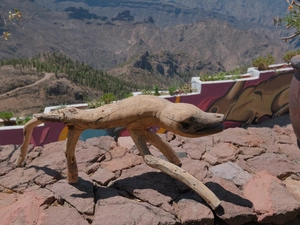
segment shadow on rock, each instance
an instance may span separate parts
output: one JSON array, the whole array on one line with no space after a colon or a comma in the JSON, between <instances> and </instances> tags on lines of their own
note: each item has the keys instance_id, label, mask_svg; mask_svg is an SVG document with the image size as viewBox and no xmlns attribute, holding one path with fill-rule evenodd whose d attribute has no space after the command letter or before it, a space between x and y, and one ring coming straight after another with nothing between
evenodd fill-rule
<instances>
[{"instance_id":1,"label":"shadow on rock","mask_svg":"<svg viewBox=\"0 0 300 225\"><path fill-rule=\"evenodd\" d=\"M4 146L0 146L0 151L1 153L0 158L0 162L9 161L13 158L13 156L19 148L20 145L11 144L11 145ZM29 147L29 151L33 149L32 148L30 149ZM13 161L15 160L14 158Z\"/></svg>"},{"instance_id":2,"label":"shadow on rock","mask_svg":"<svg viewBox=\"0 0 300 225\"><path fill-rule=\"evenodd\" d=\"M114 182L114 187L120 190L124 190L132 195L143 194L147 189L148 193L152 190L152 194L170 197L170 198L175 199L178 197L179 193L176 186L174 182L174 179L165 174L161 172L147 172L142 174L134 176L121 179Z\"/></svg>"},{"instance_id":3,"label":"shadow on rock","mask_svg":"<svg viewBox=\"0 0 300 225\"><path fill-rule=\"evenodd\" d=\"M27 169L33 168L37 170L38 171L42 171L47 175L52 177L57 180L59 180L63 178L59 171L53 169L48 166L50 165L46 165L42 167L33 165L30 166L25 169L29 168Z\"/></svg>"},{"instance_id":4,"label":"shadow on rock","mask_svg":"<svg viewBox=\"0 0 300 225\"><path fill-rule=\"evenodd\" d=\"M220 184L213 182L207 182L205 185L212 191L215 193L218 198L222 201L229 202L235 205L238 205L244 207L251 208L253 207L253 203L250 201L242 197L227 190L223 188Z\"/></svg>"},{"instance_id":5,"label":"shadow on rock","mask_svg":"<svg viewBox=\"0 0 300 225\"><path fill-rule=\"evenodd\" d=\"M106 199L107 200L109 201L110 198L122 196L126 197L126 193L122 193L122 191L117 190L113 188L107 187L98 187L95 196L95 201L96 203L99 199L101 201Z\"/></svg>"},{"instance_id":6,"label":"shadow on rock","mask_svg":"<svg viewBox=\"0 0 300 225\"><path fill-rule=\"evenodd\" d=\"M78 193L74 193L69 196L73 196L72 197L89 198L94 197L94 192L96 187L95 187L91 181L83 179L84 178L79 177L79 178L77 183L69 184L70 185L77 189L78 189L79 192ZM91 188L93 188L93 190L91 193Z\"/></svg>"}]
</instances>

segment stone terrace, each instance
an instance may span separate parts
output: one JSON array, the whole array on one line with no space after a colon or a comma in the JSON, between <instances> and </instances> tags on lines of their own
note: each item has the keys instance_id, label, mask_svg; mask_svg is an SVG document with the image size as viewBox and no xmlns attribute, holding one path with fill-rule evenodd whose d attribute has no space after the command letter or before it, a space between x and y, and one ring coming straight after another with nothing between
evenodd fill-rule
<instances>
[{"instance_id":1,"label":"stone terrace","mask_svg":"<svg viewBox=\"0 0 300 225\"><path fill-rule=\"evenodd\" d=\"M122 137L116 142L110 137L91 138L84 142L78 142L76 153L80 179L79 184L71 185L66 182L66 161L64 155L65 141L48 144L43 147L31 148L26 162L26 166L22 168L14 168L14 162L18 154L17 145L0 146L0 224L29 224L58 225L91 224L95 225L144 224L178 224L236 225L245 224L249 225L260 224L300 224L300 151L296 145L296 141L291 124L286 126L276 125L272 128L264 127L233 128L212 136L193 139L183 138L170 133L160 136L170 143L183 162L183 168L207 185L222 201L221 206L215 211L211 210L205 202L185 185L161 172L147 166L143 161L130 137ZM154 147L149 145L150 149L155 156L164 157Z\"/></svg>"}]
</instances>

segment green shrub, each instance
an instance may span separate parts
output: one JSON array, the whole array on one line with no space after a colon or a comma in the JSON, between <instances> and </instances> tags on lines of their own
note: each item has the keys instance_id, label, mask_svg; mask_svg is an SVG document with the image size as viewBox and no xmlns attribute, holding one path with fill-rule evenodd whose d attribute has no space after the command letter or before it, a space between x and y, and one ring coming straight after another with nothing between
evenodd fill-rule
<instances>
[{"instance_id":1,"label":"green shrub","mask_svg":"<svg viewBox=\"0 0 300 225\"><path fill-rule=\"evenodd\" d=\"M143 95L153 95L152 91L151 90L143 89L141 91L142 96Z\"/></svg>"},{"instance_id":2,"label":"green shrub","mask_svg":"<svg viewBox=\"0 0 300 225\"><path fill-rule=\"evenodd\" d=\"M88 103L88 108L96 108L101 106L104 105L104 102L100 102L99 100L93 100L89 102Z\"/></svg>"},{"instance_id":3,"label":"green shrub","mask_svg":"<svg viewBox=\"0 0 300 225\"><path fill-rule=\"evenodd\" d=\"M275 58L270 54L269 53L267 57L259 57L253 60L252 62L253 66L258 68L258 70L266 70L270 67L268 66L275 63Z\"/></svg>"},{"instance_id":4,"label":"green shrub","mask_svg":"<svg viewBox=\"0 0 300 225\"><path fill-rule=\"evenodd\" d=\"M125 97L126 98L132 97L133 95L132 91L131 93L126 94Z\"/></svg>"},{"instance_id":5,"label":"green shrub","mask_svg":"<svg viewBox=\"0 0 300 225\"><path fill-rule=\"evenodd\" d=\"M283 57L283 60L287 63L289 63L292 57L293 58L295 56L300 54L300 49L298 49L298 50L286 52Z\"/></svg>"},{"instance_id":6,"label":"green shrub","mask_svg":"<svg viewBox=\"0 0 300 225\"><path fill-rule=\"evenodd\" d=\"M180 93L178 94L182 94L182 93L186 94L194 92L194 90L192 88L190 83L188 83L186 84L181 87L180 87L178 92Z\"/></svg>"},{"instance_id":7,"label":"green shrub","mask_svg":"<svg viewBox=\"0 0 300 225\"><path fill-rule=\"evenodd\" d=\"M175 85L173 85L169 87L168 90L170 95L172 95L176 94L177 88Z\"/></svg>"},{"instance_id":8,"label":"green shrub","mask_svg":"<svg viewBox=\"0 0 300 225\"><path fill-rule=\"evenodd\" d=\"M220 72L213 75L209 74L200 75L201 82L202 81L213 81L220 80L224 80L226 79L225 75L226 77L226 73L224 72Z\"/></svg>"},{"instance_id":9,"label":"green shrub","mask_svg":"<svg viewBox=\"0 0 300 225\"><path fill-rule=\"evenodd\" d=\"M209 81L226 80L233 80L241 78L240 70L239 69L235 69L235 70L227 72L220 72L214 75L204 74L206 75L200 75L200 80L203 81Z\"/></svg>"},{"instance_id":10,"label":"green shrub","mask_svg":"<svg viewBox=\"0 0 300 225\"><path fill-rule=\"evenodd\" d=\"M212 79L212 75L208 74L205 74L201 75L200 73L200 80L203 81L211 81Z\"/></svg>"},{"instance_id":11,"label":"green shrub","mask_svg":"<svg viewBox=\"0 0 300 225\"><path fill-rule=\"evenodd\" d=\"M107 94L103 94L100 98L100 102L101 101L105 102L105 104L108 104L116 100L116 96L112 93L105 93Z\"/></svg>"},{"instance_id":12,"label":"green shrub","mask_svg":"<svg viewBox=\"0 0 300 225\"><path fill-rule=\"evenodd\" d=\"M28 116L24 118L21 118L17 117L16 122L17 125L24 125L33 118L29 116Z\"/></svg>"},{"instance_id":13,"label":"green shrub","mask_svg":"<svg viewBox=\"0 0 300 225\"><path fill-rule=\"evenodd\" d=\"M159 96L160 95L159 90L159 88L157 84L155 84L153 89L153 93L155 96Z\"/></svg>"},{"instance_id":14,"label":"green shrub","mask_svg":"<svg viewBox=\"0 0 300 225\"><path fill-rule=\"evenodd\" d=\"M88 103L88 107L91 108L96 108L102 106L106 104L108 104L116 100L116 96L114 94L110 93L105 93L107 94L103 94L100 98L101 99L95 100L94 100Z\"/></svg>"},{"instance_id":15,"label":"green shrub","mask_svg":"<svg viewBox=\"0 0 300 225\"><path fill-rule=\"evenodd\" d=\"M248 66L239 66L241 67L236 67L232 70L228 71L226 71L226 75L230 75L235 76L233 77L240 76L242 74L248 73L247 72Z\"/></svg>"},{"instance_id":16,"label":"green shrub","mask_svg":"<svg viewBox=\"0 0 300 225\"><path fill-rule=\"evenodd\" d=\"M13 121L11 121L11 119L13 115L13 113L11 112L0 112L0 119L4 120L3 121L3 125L13 125Z\"/></svg>"},{"instance_id":17,"label":"green shrub","mask_svg":"<svg viewBox=\"0 0 300 225\"><path fill-rule=\"evenodd\" d=\"M13 113L11 112L0 112L0 118L4 121L10 121L11 117L12 119Z\"/></svg>"}]
</instances>

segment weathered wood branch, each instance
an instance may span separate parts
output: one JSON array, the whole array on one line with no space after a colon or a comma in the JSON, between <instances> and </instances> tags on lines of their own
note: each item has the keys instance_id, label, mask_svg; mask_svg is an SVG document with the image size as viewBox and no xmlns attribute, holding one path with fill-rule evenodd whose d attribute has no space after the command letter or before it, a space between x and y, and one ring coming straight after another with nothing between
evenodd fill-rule
<instances>
[{"instance_id":1,"label":"weathered wood branch","mask_svg":"<svg viewBox=\"0 0 300 225\"><path fill-rule=\"evenodd\" d=\"M65 153L67 160L67 178L70 183L76 183L78 180L78 170L76 161L75 150L78 140L82 131L86 129L104 129L122 126L127 128L146 164L163 172L183 182L195 191L214 209L220 205L220 200L202 183L186 171L180 168L181 163L176 154L168 143L161 140L158 135L148 130L149 126L159 126L176 134L187 137L199 137L221 132L223 128L224 115L204 112L195 106L190 104L182 103L173 103L160 97L150 96L136 96L111 104L90 110L81 110L74 108L69 108L61 109L45 114L36 114L34 118L24 125L24 137L23 142L20 148L20 154L16 162L17 166L21 166L24 162L33 129L38 125L44 122L60 122L65 123L68 128L68 134ZM156 147L165 155L169 162L154 157L150 152L147 146L146 141L152 144Z\"/></svg>"},{"instance_id":2,"label":"weathered wood branch","mask_svg":"<svg viewBox=\"0 0 300 225\"><path fill-rule=\"evenodd\" d=\"M294 38L299 35L300 35L300 32L298 32L290 36L286 37L280 37L280 39L285 41L286 43L286 41Z\"/></svg>"},{"instance_id":3,"label":"weathered wood branch","mask_svg":"<svg viewBox=\"0 0 300 225\"><path fill-rule=\"evenodd\" d=\"M190 174L185 170L181 168L176 165L166 161L153 156L150 152L146 144L147 138L144 132L140 131L129 131L133 140L140 152L146 164L153 168L158 169L172 177L182 182L188 186L201 196L207 203L212 209L216 209L221 203L214 193L208 189L205 185Z\"/></svg>"}]
</instances>

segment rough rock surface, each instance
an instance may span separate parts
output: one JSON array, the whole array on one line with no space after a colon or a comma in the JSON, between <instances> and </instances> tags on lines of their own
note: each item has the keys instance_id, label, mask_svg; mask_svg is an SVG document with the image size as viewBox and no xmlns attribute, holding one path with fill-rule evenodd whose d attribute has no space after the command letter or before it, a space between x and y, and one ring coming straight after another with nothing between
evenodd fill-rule
<instances>
[{"instance_id":1,"label":"rough rock surface","mask_svg":"<svg viewBox=\"0 0 300 225\"><path fill-rule=\"evenodd\" d=\"M77 144L76 153L80 178L78 183L71 185L66 180L66 162L64 154L65 141L48 144L43 147L31 147L24 167L14 168L14 162L18 153L18 146L11 145L5 146L0 146L0 224L104 224L170 224L181 224L234 225L276 224L293 225L300 224L300 151L296 145L296 141L291 125L282 127L275 125L274 128L236 128L228 129L221 133L201 138L192 139L175 136L170 133L160 136L170 143L181 159L184 169L206 184L219 198L222 202L220 207L214 211L194 192L185 185L163 173L147 166L143 161L130 137L120 137L117 143L110 137L93 138ZM155 147L148 145L154 156L164 158Z\"/></svg>"}]
</instances>

